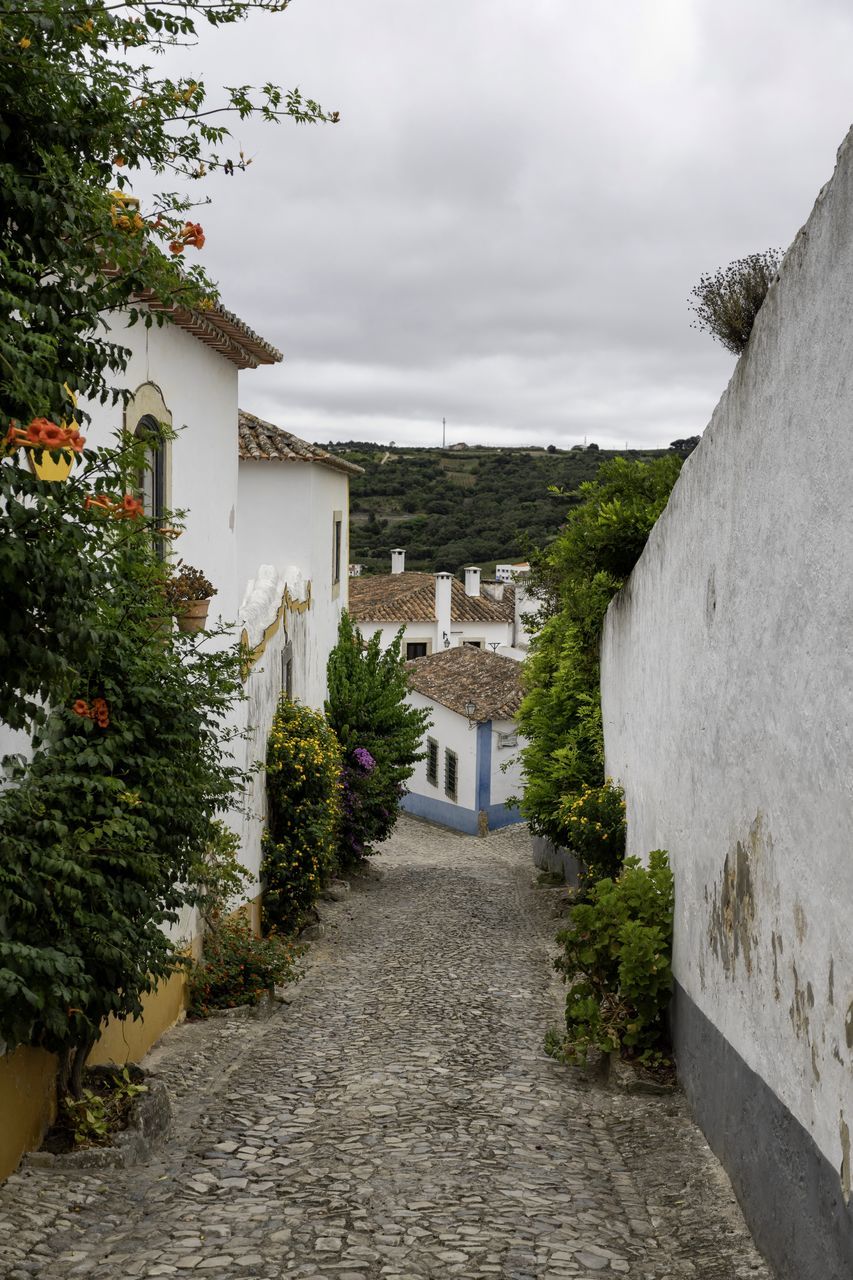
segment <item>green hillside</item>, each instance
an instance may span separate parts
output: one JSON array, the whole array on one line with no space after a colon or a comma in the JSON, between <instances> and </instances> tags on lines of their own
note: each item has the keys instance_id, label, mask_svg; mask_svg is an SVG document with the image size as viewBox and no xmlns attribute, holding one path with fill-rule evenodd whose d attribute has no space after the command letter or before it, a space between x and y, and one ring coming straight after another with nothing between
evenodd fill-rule
<instances>
[{"instance_id":1,"label":"green hillside","mask_svg":"<svg viewBox=\"0 0 853 1280\"><path fill-rule=\"evenodd\" d=\"M594 448L548 451L544 449L500 448L412 449L351 442L323 446L365 468L364 476L351 478L351 561L363 564L368 572L389 572L391 548L402 547L407 551L406 569L457 571L466 564L479 564L490 574L496 562L523 559L531 546L545 544L556 534L571 500L548 493L551 484L569 492L595 475L601 463L620 454L633 459L654 456L667 451L607 451Z\"/></svg>"}]
</instances>

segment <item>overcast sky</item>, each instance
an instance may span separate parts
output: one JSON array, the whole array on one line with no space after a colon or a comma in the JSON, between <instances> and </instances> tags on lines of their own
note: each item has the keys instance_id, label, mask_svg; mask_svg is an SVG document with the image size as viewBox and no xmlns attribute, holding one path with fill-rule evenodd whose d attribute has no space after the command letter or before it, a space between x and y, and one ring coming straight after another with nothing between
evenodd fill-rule
<instances>
[{"instance_id":1,"label":"overcast sky","mask_svg":"<svg viewBox=\"0 0 853 1280\"><path fill-rule=\"evenodd\" d=\"M853 119L853 7L848 0L389 0L295 0L283 15L254 14L240 29L214 34L189 58L208 84L274 81L301 89L343 117L335 126L237 124L235 132L254 162L245 174L207 184L214 205L198 212L208 238L202 259L221 286L223 302L286 354L280 366L241 374L241 406L307 438L439 445L445 415L448 442L623 446L659 446L702 431L733 369L734 358L691 324L687 297L701 273L768 246L787 248L833 168L836 151Z\"/></svg>"}]
</instances>

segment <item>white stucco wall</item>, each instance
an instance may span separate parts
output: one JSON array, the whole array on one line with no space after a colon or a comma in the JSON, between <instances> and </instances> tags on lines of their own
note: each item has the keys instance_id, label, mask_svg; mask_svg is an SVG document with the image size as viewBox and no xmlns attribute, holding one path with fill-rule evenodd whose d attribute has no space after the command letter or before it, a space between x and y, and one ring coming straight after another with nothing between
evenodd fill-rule
<instances>
[{"instance_id":1,"label":"white stucco wall","mask_svg":"<svg viewBox=\"0 0 853 1280\"><path fill-rule=\"evenodd\" d=\"M387 649L400 627L404 626L403 656L405 657L405 643L429 641L431 646L428 652L437 652L445 647L436 624L427 622L393 623L377 623L366 621L358 624L363 635L370 636L379 630L382 636L381 645ZM452 647L457 647L466 640L480 640L487 649L491 641L500 644L499 652L505 652L510 645L512 637L512 626L508 623L466 623L453 623L450 638Z\"/></svg>"},{"instance_id":2,"label":"white stucco wall","mask_svg":"<svg viewBox=\"0 0 853 1280\"><path fill-rule=\"evenodd\" d=\"M275 564L283 573L287 566L295 566L311 587L311 605L306 613L289 612L285 621L293 649L293 697L321 710L326 694L326 667L330 650L336 642L341 611L348 603L349 508L347 475L316 463L241 461L239 466L238 539L239 573L243 589L262 563ZM342 512L341 578L337 585L333 583L334 512Z\"/></svg>"},{"instance_id":3,"label":"white stucco wall","mask_svg":"<svg viewBox=\"0 0 853 1280\"><path fill-rule=\"evenodd\" d=\"M501 734L516 734L515 724L513 720L493 720L491 726L492 743L491 751L490 801L492 805L505 802L510 796L521 796L523 789L523 774L520 753L527 741L520 735L516 735L517 743L516 747L499 747L499 739Z\"/></svg>"},{"instance_id":4,"label":"white stucco wall","mask_svg":"<svg viewBox=\"0 0 853 1280\"><path fill-rule=\"evenodd\" d=\"M630 854L668 848L676 874L675 974L684 991L807 1130L834 1169L842 1169L845 1125L853 1125L853 856L853 645L853 525L851 437L853 406L851 281L853 277L853 165L849 140L841 150L835 176L793 245L758 317L752 338L698 448L691 456L637 567L607 616L602 649L602 682L607 770L626 787Z\"/></svg>"},{"instance_id":5,"label":"white stucco wall","mask_svg":"<svg viewBox=\"0 0 853 1280\"><path fill-rule=\"evenodd\" d=\"M172 324L148 329L140 324L128 329L118 320L113 327L115 338L134 352L121 382L133 390L150 381L160 389L179 437L171 443L171 501L173 508L189 510L184 533L173 543L173 555L204 571L218 590L210 609L210 622L235 620L241 596L237 572L237 402L238 370L230 362ZM114 443L114 433L122 424L123 414L120 406L87 405L93 419L87 431L87 442L94 446Z\"/></svg>"},{"instance_id":6,"label":"white stucco wall","mask_svg":"<svg viewBox=\"0 0 853 1280\"><path fill-rule=\"evenodd\" d=\"M426 780L426 759L418 762L412 776L407 785L413 793L450 804L454 803L444 792L444 755L445 749L455 752L458 758L458 776L456 805L474 810L476 797L476 730L469 729L466 718L412 690L407 696L407 701L415 707L428 709L433 724L426 732L424 739L424 750L426 737L430 737L437 741L439 748L438 773L438 785L434 786Z\"/></svg>"}]
</instances>

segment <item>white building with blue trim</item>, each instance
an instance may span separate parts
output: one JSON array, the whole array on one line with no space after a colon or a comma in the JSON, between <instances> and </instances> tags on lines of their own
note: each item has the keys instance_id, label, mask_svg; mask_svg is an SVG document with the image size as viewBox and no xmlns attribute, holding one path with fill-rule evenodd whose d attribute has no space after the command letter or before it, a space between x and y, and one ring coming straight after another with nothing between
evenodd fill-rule
<instances>
[{"instance_id":1,"label":"white building with blue trim","mask_svg":"<svg viewBox=\"0 0 853 1280\"><path fill-rule=\"evenodd\" d=\"M473 835L522 821L518 808L505 802L523 789L519 752L525 741L516 732L515 718L522 699L520 663L487 650L460 645L408 662L411 704L428 710L432 722L424 737L425 758L418 762L400 806L415 816Z\"/></svg>"}]
</instances>

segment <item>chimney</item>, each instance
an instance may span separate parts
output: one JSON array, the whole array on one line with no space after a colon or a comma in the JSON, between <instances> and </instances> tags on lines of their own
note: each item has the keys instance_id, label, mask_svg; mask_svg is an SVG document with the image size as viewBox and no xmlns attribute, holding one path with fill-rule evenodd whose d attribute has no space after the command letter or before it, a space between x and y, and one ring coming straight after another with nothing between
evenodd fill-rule
<instances>
[{"instance_id":1,"label":"chimney","mask_svg":"<svg viewBox=\"0 0 853 1280\"><path fill-rule=\"evenodd\" d=\"M465 591L467 596L472 597L480 597L480 578L481 572L480 568L473 566L469 566L465 568Z\"/></svg>"},{"instance_id":2,"label":"chimney","mask_svg":"<svg viewBox=\"0 0 853 1280\"><path fill-rule=\"evenodd\" d=\"M402 574L405 569L405 549L392 549L391 556L391 571L392 575Z\"/></svg>"},{"instance_id":3,"label":"chimney","mask_svg":"<svg viewBox=\"0 0 853 1280\"><path fill-rule=\"evenodd\" d=\"M435 614L437 627L436 644L437 650L451 646L451 611L452 575L446 571L435 574Z\"/></svg>"}]
</instances>

